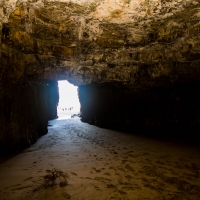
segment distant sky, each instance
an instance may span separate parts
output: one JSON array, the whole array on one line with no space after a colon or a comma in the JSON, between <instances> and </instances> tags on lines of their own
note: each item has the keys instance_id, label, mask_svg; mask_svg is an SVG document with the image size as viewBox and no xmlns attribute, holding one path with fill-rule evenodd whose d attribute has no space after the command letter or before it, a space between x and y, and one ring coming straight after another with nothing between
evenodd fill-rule
<instances>
[{"instance_id":1,"label":"distant sky","mask_svg":"<svg viewBox=\"0 0 200 200\"><path fill-rule=\"evenodd\" d=\"M77 87L71 84L67 81L58 81L59 91L59 103L58 107L69 108L69 107L73 107L73 110L80 110L80 103L78 98L78 94Z\"/></svg>"}]
</instances>

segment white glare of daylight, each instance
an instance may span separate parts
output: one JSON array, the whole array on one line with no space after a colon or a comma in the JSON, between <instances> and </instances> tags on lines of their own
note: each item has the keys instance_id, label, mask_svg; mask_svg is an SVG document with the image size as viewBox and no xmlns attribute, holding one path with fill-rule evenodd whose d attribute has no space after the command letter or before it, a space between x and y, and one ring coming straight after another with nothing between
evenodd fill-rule
<instances>
[{"instance_id":1,"label":"white glare of daylight","mask_svg":"<svg viewBox=\"0 0 200 200\"><path fill-rule=\"evenodd\" d=\"M79 101L77 87L71 84L67 81L58 81L59 91L59 98L58 111L58 115L67 115L78 114L80 111L80 103Z\"/></svg>"}]
</instances>

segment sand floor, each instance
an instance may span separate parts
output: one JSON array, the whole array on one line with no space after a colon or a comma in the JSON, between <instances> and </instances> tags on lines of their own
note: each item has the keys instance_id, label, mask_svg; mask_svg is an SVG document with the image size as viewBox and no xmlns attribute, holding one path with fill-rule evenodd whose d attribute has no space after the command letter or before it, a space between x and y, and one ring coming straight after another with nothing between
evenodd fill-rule
<instances>
[{"instance_id":1,"label":"sand floor","mask_svg":"<svg viewBox=\"0 0 200 200\"><path fill-rule=\"evenodd\" d=\"M193 145L180 142L153 138L110 130L100 128L85 123L81 123L79 118L67 119L51 120L48 134L40 138L34 145L15 156L0 163L0 200L30 200L34 199L39 200L63 200L67 199L78 200L108 200L106 199L136 200L200 200L200 147ZM63 180L55 179L55 185L50 187L43 187L44 177L54 168L68 174L67 185L58 185Z\"/></svg>"}]
</instances>

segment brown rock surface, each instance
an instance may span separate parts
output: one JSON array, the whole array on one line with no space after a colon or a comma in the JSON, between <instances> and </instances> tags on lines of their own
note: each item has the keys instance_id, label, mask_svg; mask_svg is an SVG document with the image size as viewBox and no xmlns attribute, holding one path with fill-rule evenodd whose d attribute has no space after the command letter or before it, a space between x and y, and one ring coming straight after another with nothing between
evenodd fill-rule
<instances>
[{"instance_id":1,"label":"brown rock surface","mask_svg":"<svg viewBox=\"0 0 200 200\"><path fill-rule=\"evenodd\" d=\"M3 23L2 34L2 67L3 69L10 65L17 75L14 79L18 79L34 75L36 79L40 78L61 79L67 79L77 85L85 84L116 81L130 85L143 86L155 86L155 80L161 77L167 77L172 84L178 79L182 77L197 78L196 73L198 69L200 57L199 36L200 19L199 5L199 1L175 1L163 2L155 1L150 4L148 1L129 1L105 0L103 1L88 1L90 2L78 1L63 2L55 1L33 2L19 1L8 18L8 23ZM8 9L4 4L5 10Z\"/></svg>"},{"instance_id":2,"label":"brown rock surface","mask_svg":"<svg viewBox=\"0 0 200 200\"><path fill-rule=\"evenodd\" d=\"M131 109L123 119L124 111L120 108L119 118L113 117L116 113L117 108L113 106L113 112L110 117L104 117L107 112L104 108L97 114L98 106L93 109L91 116L101 116L106 124L117 124L119 119L122 125L146 124L161 125L159 124L198 125L199 121L198 91L200 79L199 73L200 57L200 2L176 0L169 1L125 0L106 0L100 1L96 0L50 1L22 1L9 0L0 2L0 35L1 39L0 48L1 61L0 72L0 91L3 104L0 112L3 130L15 122L3 123L7 118L3 110L7 108L9 115L16 116L15 124L24 124L24 120L19 120L16 106L20 105L19 110L24 110L23 105L31 98L30 107L37 105L37 101L32 90L40 92L41 102L47 102L48 89L35 89L37 84L48 81L67 80L80 88L84 85L103 84L99 87L107 87L103 93L100 88L99 93L104 95L105 101L112 102L105 105L118 105L121 101L124 105L130 105ZM115 104L113 99L108 101L109 95L113 94L112 89L122 91L116 97L118 103ZM17 138L21 138L20 133L23 127L11 129L9 138L17 132ZM81 102L82 120L86 119L85 110L90 109ZM31 111L28 117L38 119L42 118L47 123L48 117L39 117ZM7 104L7 99L17 99L15 103L10 108ZM28 94L22 97L27 100L21 104L17 102L20 98L21 94ZM52 100L54 106L50 108L55 111L56 101ZM5 139L6 130L1 136ZM105 108L104 103L98 107ZM18 88L15 92L10 88ZM32 129L28 125L27 132ZM96 98L91 97L91 102ZM150 99L151 104L145 99ZM176 104L177 99L182 99ZM124 95L128 98L123 99ZM190 104L194 105L191 109ZM23 88L25 84L27 89Z\"/></svg>"}]
</instances>

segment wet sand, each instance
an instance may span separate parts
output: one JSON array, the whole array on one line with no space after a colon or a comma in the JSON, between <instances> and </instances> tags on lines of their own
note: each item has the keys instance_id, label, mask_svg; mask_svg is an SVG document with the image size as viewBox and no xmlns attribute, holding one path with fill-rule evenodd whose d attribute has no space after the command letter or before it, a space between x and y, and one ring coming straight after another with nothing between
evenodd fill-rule
<instances>
[{"instance_id":1,"label":"wet sand","mask_svg":"<svg viewBox=\"0 0 200 200\"><path fill-rule=\"evenodd\" d=\"M193 145L177 141L154 138L99 128L85 123L81 123L79 118L67 119L49 121L48 134L40 138L34 145L15 156L0 163L0 200L30 200L34 199L41 200L53 200L57 199L62 200L68 199L81 200L108 200L112 199L131 200L200 200L200 147L197 145ZM68 185L60 187L58 179L54 186L45 188L44 187L38 188L43 182L43 178L48 172L54 168L68 174Z\"/></svg>"}]
</instances>

